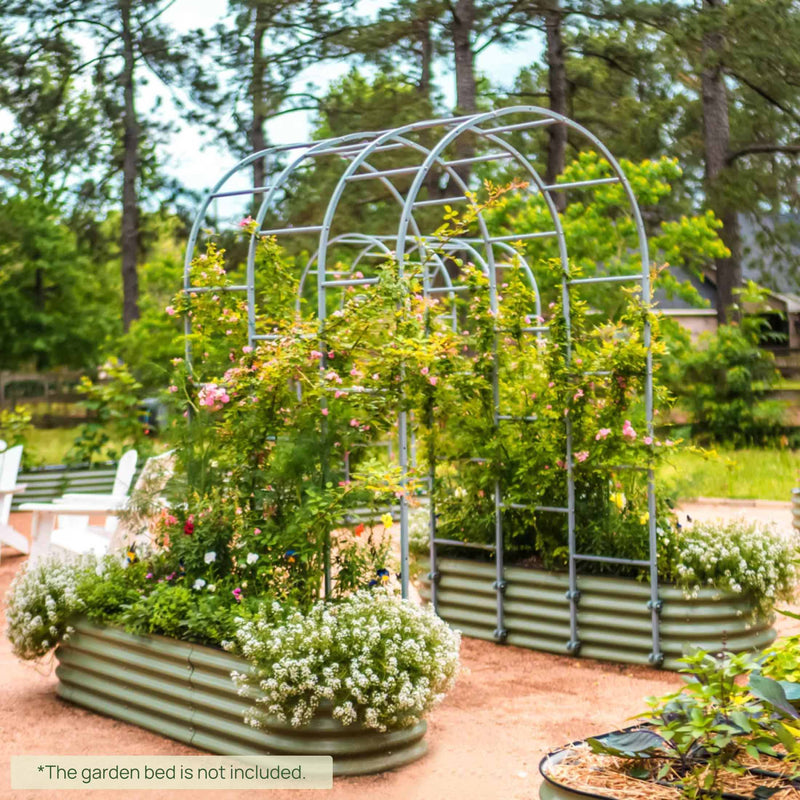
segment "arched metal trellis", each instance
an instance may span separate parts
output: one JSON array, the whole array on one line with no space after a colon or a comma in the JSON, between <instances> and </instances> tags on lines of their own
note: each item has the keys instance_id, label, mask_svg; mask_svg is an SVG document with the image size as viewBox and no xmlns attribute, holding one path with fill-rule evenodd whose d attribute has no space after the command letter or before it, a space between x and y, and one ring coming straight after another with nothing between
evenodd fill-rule
<instances>
[{"instance_id":1,"label":"arched metal trellis","mask_svg":"<svg viewBox=\"0 0 800 800\"><path fill-rule=\"evenodd\" d=\"M321 338L331 294L349 287L377 283L378 276L364 274L359 265L392 256L401 277L410 262L424 263L423 293L453 297L461 289L446 263L448 252L466 254L488 277L491 310L498 311L498 272L511 267L522 269L534 289L538 289L533 271L510 243L549 238L556 240L561 269L561 289L567 338L565 359L573 371L569 313L571 297L589 283L639 284L645 304L651 297L648 247L642 218L633 191L620 165L603 143L581 125L544 108L518 106L470 116L422 121L385 131L356 133L326 140L275 146L244 159L224 175L204 197L191 231L186 254L184 291L190 295L198 291L190 285L190 267L201 232L211 210L222 200L249 201L259 234L316 241L301 277L301 292L315 291ZM621 186L637 233L641 269L633 273L573 277L565 236L555 199L558 192L590 189L607 183ZM649 569L652 640L651 663L661 663L657 558L656 503L653 470L647 468L649 559L633 560L576 552L576 501L571 422L566 418L566 505L560 508L505 502L501 481L495 484L495 544L483 546L495 555L496 639L504 640L504 511L515 508L562 515L566 520L569 556L570 637L565 650L576 653L580 646L578 618L580 596L577 580L579 563L603 562ZM470 188L469 171L484 163L511 166L543 200L551 223L546 230L497 235L481 212ZM611 175L590 180L547 184L518 144L528 134L558 124L606 159ZM341 171L319 225L264 224L277 216L288 187L302 169L323 163L340 165ZM364 182L376 182L397 208L393 228L372 233L350 229L337 215L349 190ZM426 228L424 218L430 207L464 206L474 205L477 236L451 238L444 244ZM272 336L259 330L255 273L256 235L250 241L245 284L227 289L247 293L249 345ZM647 435L653 438L653 385L650 323L645 320L643 340L647 352L644 395ZM434 465L430 465L431 500L430 527L431 596L436 607L437 547L464 543L437 538L433 501ZM401 579L403 596L408 596L409 562L408 498L401 496L399 512L401 535ZM398 457L404 481L409 471L409 443L413 435L406 411L398 412ZM237 189L254 162L262 160L268 185ZM493 383L495 427L511 419L523 423L527 420L503 412L497 368ZM348 267L331 265L331 255L349 247ZM547 336L549 326L539 323L522 329L538 338ZM539 292L531 315L541 319ZM387 156L400 166L381 166ZM325 590L331 588L328 569ZM326 370L324 354L319 369Z\"/></svg>"}]
</instances>

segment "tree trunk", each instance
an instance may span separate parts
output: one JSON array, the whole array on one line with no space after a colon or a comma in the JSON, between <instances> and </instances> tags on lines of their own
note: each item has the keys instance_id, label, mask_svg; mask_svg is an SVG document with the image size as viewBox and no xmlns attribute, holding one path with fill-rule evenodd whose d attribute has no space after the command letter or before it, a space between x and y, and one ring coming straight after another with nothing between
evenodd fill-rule
<instances>
[{"instance_id":1,"label":"tree trunk","mask_svg":"<svg viewBox=\"0 0 800 800\"><path fill-rule=\"evenodd\" d=\"M457 113L464 115L476 113L477 108L477 96L475 72L475 63L473 47L473 29L475 22L475 11L474 0L457 0L454 8L452 32L455 64L456 94Z\"/></svg>"},{"instance_id":2,"label":"tree trunk","mask_svg":"<svg viewBox=\"0 0 800 800\"><path fill-rule=\"evenodd\" d=\"M434 55L430 21L426 18L421 16L415 22L416 33L420 47L420 76L417 88L419 94L424 97L429 98L432 79L432 64Z\"/></svg>"},{"instance_id":3,"label":"tree trunk","mask_svg":"<svg viewBox=\"0 0 800 800\"><path fill-rule=\"evenodd\" d=\"M567 116L568 91L562 32L562 13L559 0L550 0L545 15L549 103L550 110L562 115ZM549 139L545 180L547 184L554 184L556 179L564 170L566 161L567 129L565 125L555 124L548 128ZM566 206L566 196L564 192L558 192L553 195L557 209L562 212Z\"/></svg>"},{"instance_id":4,"label":"tree trunk","mask_svg":"<svg viewBox=\"0 0 800 800\"><path fill-rule=\"evenodd\" d=\"M253 11L253 56L251 90L252 116L250 132L250 144L252 152L259 152L266 149L266 136L265 132L266 112L266 100L264 96L264 90L266 64L263 49L263 44L268 25L266 10L261 3L256 2ZM265 165L263 159L257 159L253 164L253 175L254 187L263 187L265 183Z\"/></svg>"},{"instance_id":5,"label":"tree trunk","mask_svg":"<svg viewBox=\"0 0 800 800\"><path fill-rule=\"evenodd\" d=\"M139 250L139 215L137 185L139 157L140 130L135 110L135 61L133 37L131 22L131 0L121 0L119 6L121 16L124 66L122 76L124 100L123 127L123 172L121 238L122 283L123 291L123 329L127 332L132 322L140 317L138 301L139 293L137 266Z\"/></svg>"},{"instance_id":6,"label":"tree trunk","mask_svg":"<svg viewBox=\"0 0 800 800\"><path fill-rule=\"evenodd\" d=\"M729 257L716 259L717 305L717 316L719 324L724 324L729 320L731 308L735 302L734 290L742 284L740 233L736 209L730 205L725 187L727 170L736 168L727 164L730 139L730 130L727 93L721 61L724 44L724 35L720 28L709 25L703 36L702 47L703 65L701 75L705 168L708 202L723 224L721 238L730 252ZM704 0L704 13L714 14L724 7L724 0Z\"/></svg>"},{"instance_id":7,"label":"tree trunk","mask_svg":"<svg viewBox=\"0 0 800 800\"><path fill-rule=\"evenodd\" d=\"M473 47L473 30L475 22L475 9L474 0L457 0L453 9L452 37L453 41L456 87L456 114L461 115L475 114L477 110L477 92L475 70L475 59ZM475 142L473 134L461 135L456 142L455 148L458 158L471 158L475 153ZM463 165L455 168L461 179L468 183L471 172L471 165Z\"/></svg>"}]
</instances>

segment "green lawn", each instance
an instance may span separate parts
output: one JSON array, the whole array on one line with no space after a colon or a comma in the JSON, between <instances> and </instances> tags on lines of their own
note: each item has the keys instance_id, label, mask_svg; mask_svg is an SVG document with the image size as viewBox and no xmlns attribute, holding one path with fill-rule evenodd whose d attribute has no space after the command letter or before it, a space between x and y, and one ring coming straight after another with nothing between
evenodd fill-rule
<instances>
[{"instance_id":1,"label":"green lawn","mask_svg":"<svg viewBox=\"0 0 800 800\"><path fill-rule=\"evenodd\" d=\"M718 449L715 455L706 456L689 452L676 452L659 471L658 477L667 491L680 499L690 499L698 497L710 497L791 501L791 489L799 486L798 475L800 468L800 452L787 449L754 449L728 450Z\"/></svg>"},{"instance_id":2,"label":"green lawn","mask_svg":"<svg viewBox=\"0 0 800 800\"><path fill-rule=\"evenodd\" d=\"M44 465L64 464L64 457L71 447L78 432L79 428L60 428L42 429L36 428L30 431L26 438L33 457Z\"/></svg>"}]
</instances>

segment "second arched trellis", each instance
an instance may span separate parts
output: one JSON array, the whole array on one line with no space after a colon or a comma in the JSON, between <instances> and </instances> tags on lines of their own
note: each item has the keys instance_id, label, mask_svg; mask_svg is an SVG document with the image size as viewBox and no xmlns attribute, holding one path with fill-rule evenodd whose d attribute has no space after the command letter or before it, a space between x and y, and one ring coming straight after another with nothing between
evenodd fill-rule
<instances>
[{"instance_id":1,"label":"second arched trellis","mask_svg":"<svg viewBox=\"0 0 800 800\"><path fill-rule=\"evenodd\" d=\"M491 308L497 311L497 270L513 262L497 260L496 248L512 258L536 289L535 276L510 243L551 237L556 240L561 269L561 289L567 334L566 361L571 368L569 307L571 295L584 284L638 282L646 304L650 297L650 270L645 230L635 196L618 161L596 137L577 123L543 108L521 106L466 117L422 121L386 131L358 133L322 141L273 147L244 159L220 179L204 198L191 232L186 253L184 291L193 294L188 273L204 220L212 203L227 197L261 199L254 206L258 234L253 236L248 255L246 284L229 288L247 293L249 345L271 337L257 330L258 311L255 284L255 256L256 235L316 236L319 241L300 279L303 288L312 274L316 276L317 314L323 341L329 291L378 282L378 276L358 277L356 267L365 258L392 256L401 276L409 259L432 260L434 270L425 269L423 292L452 294L458 291L441 253L447 250L466 253L488 276ZM563 226L554 199L555 193L611 183L621 185L637 230L641 270L633 274L572 277ZM444 245L417 220L420 210L433 206L477 204L463 173L477 163L513 161L532 190L542 195L552 224L547 230L495 235L479 210L476 214L478 237L452 239ZM564 644L567 652L576 653L580 647L578 620L580 594L577 583L577 564L593 561L645 567L649 570L652 641L651 663L661 663L654 474L648 469L649 559L640 561L577 552L575 532L575 486L570 419L566 420L566 456L567 505L561 508L534 506L532 510L565 515L567 523L569 559L570 640ZM526 156L508 139L516 134L554 125L563 125L604 156L612 173L609 177L547 185ZM319 225L263 227L266 217L276 212L288 181L307 163L332 157L345 164ZM399 210L395 229L376 234L336 229L337 213L349 187L361 181L379 181ZM495 554L497 614L496 639L505 639L504 614L503 511L526 505L504 503L502 485L495 485L495 544L487 547ZM650 324L646 320L643 337L647 351L644 402L648 437L653 437L653 386ZM408 504L406 496L400 498L401 574L403 596L408 596L409 557ZM246 189L225 189L259 159L265 162L268 185ZM398 421L399 462L405 479L409 468L409 421L405 411L400 411ZM436 606L437 546L456 543L436 538L435 509L430 511L431 594ZM348 270L330 269L328 260L331 247L357 247ZM412 163L383 170L370 161L388 152L405 154ZM487 143L489 152L461 157L456 145L465 140ZM502 412L496 368L493 382L495 426L515 418ZM426 146L413 137L426 133L438 133L433 146ZM435 195L420 200L420 193L431 186L431 175L437 176ZM547 336L547 326L539 324L524 329L538 337ZM404 192L393 181L412 179ZM283 158L285 165L271 175L269 170ZM537 290L536 318L542 317ZM437 480L432 467L428 480ZM323 356L319 369L327 369Z\"/></svg>"}]
</instances>

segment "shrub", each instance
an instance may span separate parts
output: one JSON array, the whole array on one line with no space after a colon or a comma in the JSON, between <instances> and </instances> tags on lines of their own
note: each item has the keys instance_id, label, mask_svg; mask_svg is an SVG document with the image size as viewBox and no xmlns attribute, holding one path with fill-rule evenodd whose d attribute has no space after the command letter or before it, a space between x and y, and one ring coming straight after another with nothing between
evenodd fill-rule
<instances>
[{"instance_id":1,"label":"shrub","mask_svg":"<svg viewBox=\"0 0 800 800\"><path fill-rule=\"evenodd\" d=\"M723 523L696 523L679 536L677 559L675 566L677 582L688 590L694 590L701 586L708 586L746 596L754 604L755 614L768 615L778 600L788 601L793 598L797 576L796 549L772 527L742 520Z\"/></svg>"},{"instance_id":2,"label":"shrub","mask_svg":"<svg viewBox=\"0 0 800 800\"><path fill-rule=\"evenodd\" d=\"M323 702L333 706L333 716L346 725L357 723L379 731L413 725L452 687L457 673L460 637L430 610L381 590L358 592L337 603L318 603L305 615L297 611L277 626L269 616L245 622L237 633L238 649L256 667L252 674L233 673L242 693L254 697L256 704L250 711L247 720L257 728L265 717L276 717L297 727L309 722Z\"/></svg>"},{"instance_id":3,"label":"shrub","mask_svg":"<svg viewBox=\"0 0 800 800\"><path fill-rule=\"evenodd\" d=\"M67 638L71 631L70 620L85 610L86 605L78 590L79 584L98 566L94 556L68 562L52 556L34 563L26 565L15 577L6 596L7 635L12 645L12 650L19 658L30 660L42 657L61 641Z\"/></svg>"},{"instance_id":4,"label":"shrub","mask_svg":"<svg viewBox=\"0 0 800 800\"><path fill-rule=\"evenodd\" d=\"M716 332L702 334L697 342L691 342L687 334L673 335L662 374L667 384L682 406L692 415L693 432L705 435L716 441L728 441L736 445L763 444L780 435L784 426L785 404L767 397L780 377L773 354L759 346L763 321L757 316L745 316L740 324L721 325ZM748 287L746 299L759 299L754 287Z\"/></svg>"}]
</instances>

